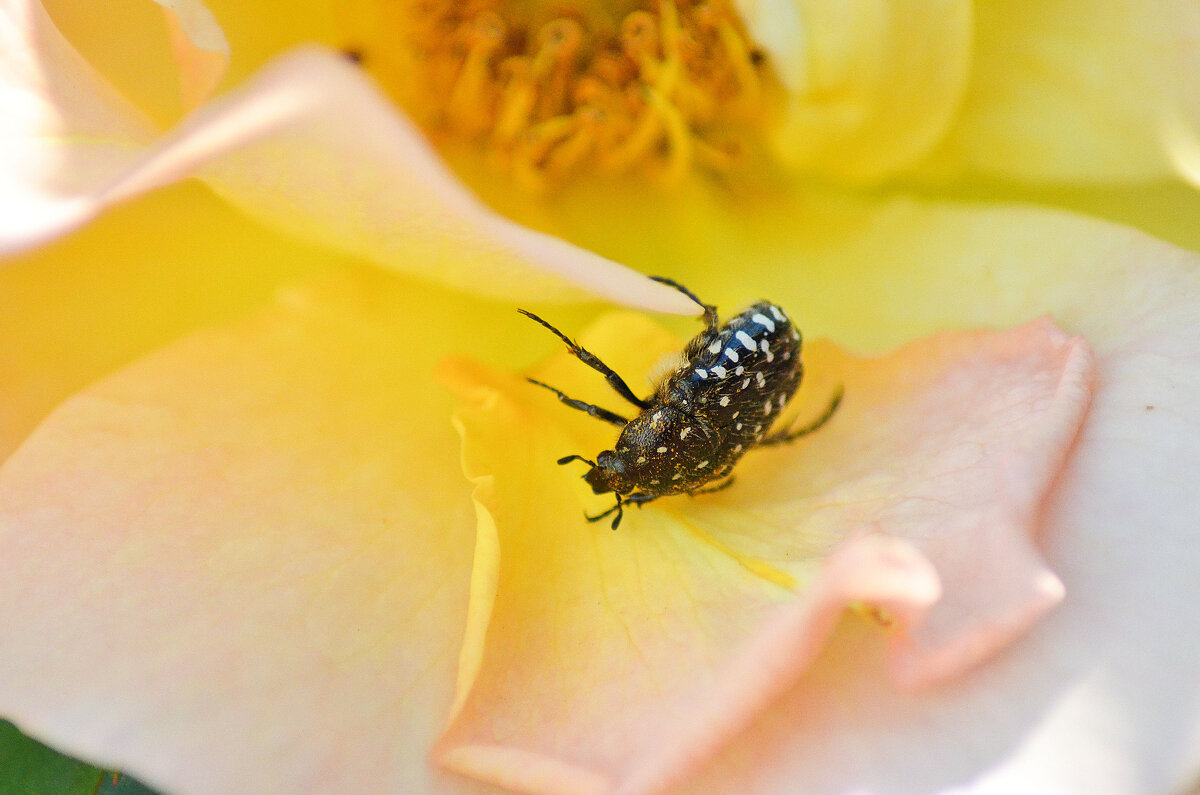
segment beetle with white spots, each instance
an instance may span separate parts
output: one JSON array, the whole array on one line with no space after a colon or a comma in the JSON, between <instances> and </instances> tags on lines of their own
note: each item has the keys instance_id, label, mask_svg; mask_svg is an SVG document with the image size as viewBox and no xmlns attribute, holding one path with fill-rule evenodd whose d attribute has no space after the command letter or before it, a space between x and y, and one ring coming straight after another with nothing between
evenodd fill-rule
<instances>
[{"instance_id":1,"label":"beetle with white spots","mask_svg":"<svg viewBox=\"0 0 1200 795\"><path fill-rule=\"evenodd\" d=\"M612 369L540 317L524 310L518 310L558 336L574 356L603 375L616 392L641 411L632 419L568 396L551 386L529 378L533 383L554 393L562 403L621 428L615 447L598 453L595 462L577 454L559 458L559 465L579 460L591 467L583 477L596 494L614 493L616 505L588 520L596 521L615 512L612 529L619 527L625 504L641 505L664 496L713 492L731 485L733 465L752 448L786 443L817 430L833 417L842 396L839 388L821 416L803 427L764 434L763 429L790 401L801 381L800 334L781 307L766 301L758 302L719 325L716 307L702 302L685 287L667 278L651 277L680 291L704 309L705 329L684 347L683 364L662 378L651 397L640 399Z\"/></svg>"}]
</instances>

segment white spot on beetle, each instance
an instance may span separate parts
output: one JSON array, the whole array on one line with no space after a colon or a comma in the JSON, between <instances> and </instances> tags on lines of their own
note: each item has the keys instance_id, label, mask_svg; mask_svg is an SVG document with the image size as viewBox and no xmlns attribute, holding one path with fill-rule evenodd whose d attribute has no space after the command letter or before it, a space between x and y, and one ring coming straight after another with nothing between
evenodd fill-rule
<instances>
[{"instance_id":1,"label":"white spot on beetle","mask_svg":"<svg viewBox=\"0 0 1200 795\"><path fill-rule=\"evenodd\" d=\"M784 361L788 361L791 359L791 355L792 355L790 351L785 351L782 356L782 357Z\"/></svg>"},{"instance_id":2,"label":"white spot on beetle","mask_svg":"<svg viewBox=\"0 0 1200 795\"><path fill-rule=\"evenodd\" d=\"M683 428L680 434L680 439L682 440L686 439L689 434L692 430L692 426L688 426Z\"/></svg>"},{"instance_id":3,"label":"white spot on beetle","mask_svg":"<svg viewBox=\"0 0 1200 795\"><path fill-rule=\"evenodd\" d=\"M757 425L756 425L754 430L756 434L760 434L761 436L761 432L763 427L761 424Z\"/></svg>"},{"instance_id":4,"label":"white spot on beetle","mask_svg":"<svg viewBox=\"0 0 1200 795\"><path fill-rule=\"evenodd\" d=\"M708 466L710 460L704 460L695 467L697 471L698 470L702 469Z\"/></svg>"},{"instance_id":5,"label":"white spot on beetle","mask_svg":"<svg viewBox=\"0 0 1200 795\"><path fill-rule=\"evenodd\" d=\"M745 370L744 366L739 366L734 370L735 375L740 375L744 374Z\"/></svg>"},{"instance_id":6,"label":"white spot on beetle","mask_svg":"<svg viewBox=\"0 0 1200 795\"><path fill-rule=\"evenodd\" d=\"M791 335L793 340L800 341L800 335L797 329L793 328L791 331Z\"/></svg>"},{"instance_id":7,"label":"white spot on beetle","mask_svg":"<svg viewBox=\"0 0 1200 795\"><path fill-rule=\"evenodd\" d=\"M760 371L755 373L755 378L758 388L762 388L765 383L765 375Z\"/></svg>"},{"instance_id":8,"label":"white spot on beetle","mask_svg":"<svg viewBox=\"0 0 1200 795\"><path fill-rule=\"evenodd\" d=\"M783 322L787 320L786 316L780 309L780 308L774 305L770 305L770 311L778 321Z\"/></svg>"},{"instance_id":9,"label":"white spot on beetle","mask_svg":"<svg viewBox=\"0 0 1200 795\"><path fill-rule=\"evenodd\" d=\"M708 347L709 352L715 354L720 351L722 346L722 342L718 339L712 342Z\"/></svg>"},{"instance_id":10,"label":"white spot on beetle","mask_svg":"<svg viewBox=\"0 0 1200 795\"><path fill-rule=\"evenodd\" d=\"M700 368L696 368L693 372L702 379L706 379L708 376L708 372L704 369Z\"/></svg>"},{"instance_id":11,"label":"white spot on beetle","mask_svg":"<svg viewBox=\"0 0 1200 795\"><path fill-rule=\"evenodd\" d=\"M730 402L730 398L727 396L722 396L719 403L722 407L728 406Z\"/></svg>"},{"instance_id":12,"label":"white spot on beetle","mask_svg":"<svg viewBox=\"0 0 1200 795\"><path fill-rule=\"evenodd\" d=\"M739 422L735 425L736 430L742 430L743 426L743 424Z\"/></svg>"},{"instance_id":13,"label":"white spot on beetle","mask_svg":"<svg viewBox=\"0 0 1200 795\"><path fill-rule=\"evenodd\" d=\"M732 362L736 364L739 360L740 357L735 349L731 347L725 350L725 354Z\"/></svg>"},{"instance_id":14,"label":"white spot on beetle","mask_svg":"<svg viewBox=\"0 0 1200 795\"><path fill-rule=\"evenodd\" d=\"M767 399L764 404L764 414L770 414L773 409L774 408L770 399Z\"/></svg>"},{"instance_id":15,"label":"white spot on beetle","mask_svg":"<svg viewBox=\"0 0 1200 795\"><path fill-rule=\"evenodd\" d=\"M712 368L712 372L719 378L725 378L727 374L726 370L723 366L719 366L719 365Z\"/></svg>"},{"instance_id":16,"label":"white spot on beetle","mask_svg":"<svg viewBox=\"0 0 1200 795\"><path fill-rule=\"evenodd\" d=\"M742 383L740 389L745 390L743 389L747 388L751 380L748 376Z\"/></svg>"},{"instance_id":17,"label":"white spot on beetle","mask_svg":"<svg viewBox=\"0 0 1200 795\"><path fill-rule=\"evenodd\" d=\"M743 445L741 443L737 443L732 449L735 453L739 452L743 449Z\"/></svg>"},{"instance_id":18,"label":"white spot on beetle","mask_svg":"<svg viewBox=\"0 0 1200 795\"><path fill-rule=\"evenodd\" d=\"M677 474L673 475L671 479L674 481L674 480L678 480L682 478L682 474L680 473L675 473Z\"/></svg>"},{"instance_id":19,"label":"white spot on beetle","mask_svg":"<svg viewBox=\"0 0 1200 795\"><path fill-rule=\"evenodd\" d=\"M645 456L639 456L636 461L636 463L641 464L645 462L647 460Z\"/></svg>"},{"instance_id":20,"label":"white spot on beetle","mask_svg":"<svg viewBox=\"0 0 1200 795\"><path fill-rule=\"evenodd\" d=\"M736 337L748 351L753 352L757 350L757 347L750 335L743 330L738 330L735 335Z\"/></svg>"},{"instance_id":21,"label":"white spot on beetle","mask_svg":"<svg viewBox=\"0 0 1200 795\"><path fill-rule=\"evenodd\" d=\"M760 313L757 313L750 318L755 322L765 327L769 333L773 333L775 330L775 323L771 319Z\"/></svg>"},{"instance_id":22,"label":"white spot on beetle","mask_svg":"<svg viewBox=\"0 0 1200 795\"><path fill-rule=\"evenodd\" d=\"M740 410L734 412L731 418L736 419L740 414Z\"/></svg>"},{"instance_id":23,"label":"white spot on beetle","mask_svg":"<svg viewBox=\"0 0 1200 795\"><path fill-rule=\"evenodd\" d=\"M662 454L666 453L669 449L665 446L661 446L657 448L657 453Z\"/></svg>"},{"instance_id":24,"label":"white spot on beetle","mask_svg":"<svg viewBox=\"0 0 1200 795\"><path fill-rule=\"evenodd\" d=\"M651 485L658 485L661 481L657 479L653 479L649 481Z\"/></svg>"},{"instance_id":25,"label":"white spot on beetle","mask_svg":"<svg viewBox=\"0 0 1200 795\"><path fill-rule=\"evenodd\" d=\"M780 394L777 398L778 405L781 409L785 405L786 401L786 394Z\"/></svg>"}]
</instances>

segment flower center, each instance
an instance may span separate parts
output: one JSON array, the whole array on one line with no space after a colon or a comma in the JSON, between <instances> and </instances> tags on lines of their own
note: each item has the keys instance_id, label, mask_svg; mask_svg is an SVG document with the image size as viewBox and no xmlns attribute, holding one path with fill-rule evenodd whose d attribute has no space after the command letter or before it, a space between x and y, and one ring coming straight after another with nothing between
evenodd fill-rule
<instances>
[{"instance_id":1,"label":"flower center","mask_svg":"<svg viewBox=\"0 0 1200 795\"><path fill-rule=\"evenodd\" d=\"M437 144L464 143L483 148L490 163L529 190L544 191L583 174L613 175L640 172L672 184L694 169L727 171L745 150L748 135L761 125L764 83L763 55L751 42L729 0L642 0L616 13L579 0L565 12L559 2L552 12L504 0L408 0L390 16L398 25L411 68L393 75L406 83L396 93ZM369 69L372 55L369 51L363 54Z\"/></svg>"}]
</instances>

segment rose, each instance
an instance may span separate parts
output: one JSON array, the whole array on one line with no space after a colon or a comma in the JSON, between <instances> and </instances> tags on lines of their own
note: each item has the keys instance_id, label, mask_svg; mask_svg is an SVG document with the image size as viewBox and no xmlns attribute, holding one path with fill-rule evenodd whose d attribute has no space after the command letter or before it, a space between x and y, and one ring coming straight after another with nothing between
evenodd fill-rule
<instances>
[{"instance_id":1,"label":"rose","mask_svg":"<svg viewBox=\"0 0 1200 795\"><path fill-rule=\"evenodd\" d=\"M285 294L277 306L251 321L189 339L107 380L64 405L5 467L6 554L30 575L8 578L18 613L7 614L6 701L22 722L69 747L119 762L175 788L190 786L189 760L211 771L205 789L307 784L326 776L341 788L428 781L424 758L446 712L455 671L471 671L471 645L457 667L473 530L447 424L449 398L413 386L448 349L495 361L528 332L504 308L405 282L342 274ZM1100 357L1100 390L1078 448L1048 509L1044 532L1069 600L1016 649L950 691L898 697L871 668L874 641L853 623L843 629L809 680L790 687L781 702L705 774L717 789L746 780L746 756L759 756L753 779L767 789L828 775L883 786L888 775L917 774L880 735L900 735L926 750L918 763L931 787L982 774L1009 782L1066 774L1042 750L1087 754L1114 745L1087 724L1113 692L1160 694L1184 677L1147 679L1141 655L1150 649L1162 669L1187 660L1188 637L1147 625L1140 578L1127 580L1088 554L1104 539L1114 546L1131 515L1153 530L1128 569L1154 568L1161 583L1181 578L1162 614L1188 598L1188 557L1154 555L1186 529L1188 460L1185 407L1195 384L1188 296L1195 290L1190 256L1123 230L1047 212L900 202L876 206L845 198L816 208L811 195L774 195L752 226L695 189L673 197L653 227L698 277L776 284L792 313L841 340L881 348L944 325L1013 324L1046 310L1093 343ZM474 237L465 251L431 239L418 259L379 238L356 244L386 261L419 271L434 256L452 265L484 252L487 261L581 262L574 272L628 296L593 258L482 217L444 186L438 195ZM240 108L274 107L262 97L289 97L288 74L342 80L333 93L359 113L384 120L355 81L319 59L300 56L257 85L270 91L213 108L151 165L176 167ZM1072 766L1072 772L1120 787L1124 775L1171 785L1191 770L1187 748L1164 752L1137 744L1192 718L1185 703L1163 705L1102 765ZM638 221L615 188L602 207L561 196L557 222L569 230L572 211L604 220L574 233L633 262L654 263L630 229ZM372 149L361 124L321 142L413 168L421 161L385 154L415 142L382 120L385 146ZM1101 594L1111 600L1110 626L1145 632L1133 648L1092 648ZM875 767L797 759L800 749L837 747L866 738ZM273 173L263 159L290 139L276 129L260 151L241 150L241 167L305 180L304 160ZM981 713L992 718L980 745L962 748L960 726L978 724ZM117 195L162 177L136 161ZM1042 720L1047 689L1070 686L1075 696ZM1077 673L1097 655L1115 671L1116 684ZM488 586L488 549L478 550L472 604ZM796 277L776 266L782 252L819 263ZM871 312L845 316L856 295L889 296ZM263 238L220 216L234 247ZM104 666L63 648L134 649L133 655L103 653ZM51 252L19 268L37 285L45 278ZM1016 735L1026 750L1001 765L989 758ZM705 235L677 221L707 205ZM383 172L368 156L351 188ZM240 164L216 160L227 191ZM498 776L509 768L485 757L477 772ZM101 569L142 575L136 583L95 575ZM312 190L278 194L318 199L330 211L329 195ZM648 528L614 543L647 543L656 537ZM544 764L530 769L551 779L571 771ZM405 217L357 197L377 217ZM1055 268L1024 269L1031 251ZM316 712L326 721L320 730L296 720ZM411 210L431 201L396 190ZM797 234L797 218L826 235ZM792 734L820 729L822 744ZM427 240L408 227L402 241ZM231 732L237 744L211 744ZM427 690L424 705L407 694ZM839 693L841 707L819 697Z\"/></svg>"}]
</instances>

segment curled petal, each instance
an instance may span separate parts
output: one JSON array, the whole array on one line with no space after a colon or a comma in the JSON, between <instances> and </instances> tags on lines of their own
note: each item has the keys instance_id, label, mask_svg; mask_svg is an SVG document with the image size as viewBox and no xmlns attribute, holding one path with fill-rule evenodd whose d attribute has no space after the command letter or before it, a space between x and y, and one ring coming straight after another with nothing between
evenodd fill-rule
<instances>
[{"instance_id":1,"label":"curled petal","mask_svg":"<svg viewBox=\"0 0 1200 795\"><path fill-rule=\"evenodd\" d=\"M618 534L579 519L581 484L552 462L563 455L611 446L611 433L566 430L590 419L561 416L562 428L540 414L562 410L552 398L509 377L461 361L445 368L445 378L468 403L459 416L466 468L476 485L481 549L499 548L476 573L473 621L469 622L456 718L439 744L438 757L447 767L534 792L587 791L658 792L676 783L743 729L809 667L847 605L864 605L891 625L895 677L908 686L958 675L1008 643L1061 598L1061 587L1032 544L1038 509L1085 413L1093 375L1087 346L1041 320L1009 332L939 335L878 359L856 359L825 345L808 346L805 362L812 377L789 420L815 414L839 381L847 395L832 422L801 444L755 453L738 466L734 488L696 499L668 498L629 513ZM634 372L674 346L637 317L621 316L601 322L581 342L621 372ZM583 368L562 354L536 376L591 401Z\"/></svg>"},{"instance_id":2,"label":"curled petal","mask_svg":"<svg viewBox=\"0 0 1200 795\"><path fill-rule=\"evenodd\" d=\"M961 0L866 0L835 4L806 0L737 0L752 38L766 50L785 91L781 119L773 134L775 147L782 159L794 167L855 181L877 181L914 163L938 144L957 113L970 71L972 39L972 4Z\"/></svg>"},{"instance_id":3,"label":"curled petal","mask_svg":"<svg viewBox=\"0 0 1200 795\"><path fill-rule=\"evenodd\" d=\"M179 67L181 104L186 109L192 109L208 98L225 72L229 58L229 45L217 21L201 0L154 0L165 8L172 49Z\"/></svg>"},{"instance_id":4,"label":"curled petal","mask_svg":"<svg viewBox=\"0 0 1200 795\"><path fill-rule=\"evenodd\" d=\"M746 736L688 784L697 791L771 793L796 789L808 792L889 791L900 780L923 792L995 782L995 788L1110 792L1187 790L1200 771L1193 661L1200 658L1200 634L1190 632L1200 566L1193 519L1200 511L1191 473L1200 467L1200 380L1196 352L1200 347L1200 262L1195 254L1113 224L1042 208L939 204L901 198L874 207L840 196L802 196L725 218L697 200L664 214L659 239L691 270L691 287L718 303L768 296L786 306L807 333L876 350L941 328L1016 325L1048 311L1062 327L1087 339L1096 355L1096 392L1074 451L1041 512L1038 546L1065 588L1065 600L1011 647L967 678L916 692L897 692L888 676L896 654L862 622L843 626L816 666ZM610 228L589 238L595 245L648 269L662 268L656 251L639 252L624 240L639 223L616 197L601 197ZM576 221L581 208L567 203L561 216Z\"/></svg>"},{"instance_id":5,"label":"curled petal","mask_svg":"<svg viewBox=\"0 0 1200 795\"><path fill-rule=\"evenodd\" d=\"M0 133L5 141L0 157L0 252L43 241L49 233L76 224L88 211L87 193L116 178L137 159L137 148L152 138L153 125L99 74L61 36L39 3L7 0L0 7Z\"/></svg>"},{"instance_id":6,"label":"curled petal","mask_svg":"<svg viewBox=\"0 0 1200 795\"><path fill-rule=\"evenodd\" d=\"M397 112L354 67L332 53L306 49L281 58L236 92L206 105L173 133L149 147L149 129L61 37L38 5L9 0L0 19L0 35L6 38L0 97L13 143L0 157L0 198L15 209L0 219L0 252L29 247L86 222L109 205L192 176L201 176L237 206L287 231L461 289L502 296L560 300L599 296L633 306L690 314L697 308L677 293L611 261L551 236L531 231L486 208L443 165L418 131Z\"/></svg>"}]
</instances>

